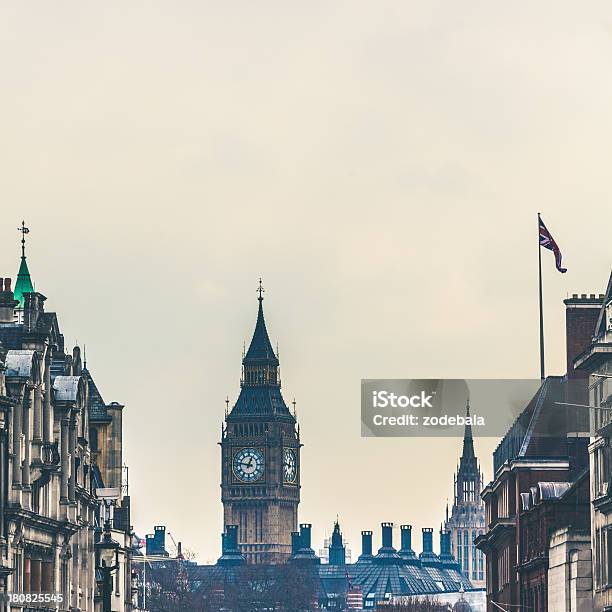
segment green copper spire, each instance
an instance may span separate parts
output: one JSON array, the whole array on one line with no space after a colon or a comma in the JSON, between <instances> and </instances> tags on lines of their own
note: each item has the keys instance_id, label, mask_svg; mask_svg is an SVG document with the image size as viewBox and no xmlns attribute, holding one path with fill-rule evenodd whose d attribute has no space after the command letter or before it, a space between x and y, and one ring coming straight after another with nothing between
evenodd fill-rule
<instances>
[{"instance_id":1,"label":"green copper spire","mask_svg":"<svg viewBox=\"0 0 612 612\"><path fill-rule=\"evenodd\" d=\"M22 226L17 230L22 233L22 237L21 241L22 245L22 253L21 260L14 291L14 299L19 302L17 309L24 309L24 294L34 292L34 290L29 271L26 260L25 251L25 235L29 233L29 228L26 227L24 221L22 221Z\"/></svg>"}]
</instances>

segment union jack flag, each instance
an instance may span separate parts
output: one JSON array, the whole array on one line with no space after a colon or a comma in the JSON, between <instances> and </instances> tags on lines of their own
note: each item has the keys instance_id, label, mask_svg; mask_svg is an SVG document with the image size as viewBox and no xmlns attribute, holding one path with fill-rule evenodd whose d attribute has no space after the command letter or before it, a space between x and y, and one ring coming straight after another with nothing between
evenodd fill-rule
<instances>
[{"instance_id":1,"label":"union jack flag","mask_svg":"<svg viewBox=\"0 0 612 612\"><path fill-rule=\"evenodd\" d=\"M562 255L558 246L539 215L538 214L539 226L539 245L554 252L555 258L555 262L557 270L562 273L566 273L567 269L562 267Z\"/></svg>"}]
</instances>

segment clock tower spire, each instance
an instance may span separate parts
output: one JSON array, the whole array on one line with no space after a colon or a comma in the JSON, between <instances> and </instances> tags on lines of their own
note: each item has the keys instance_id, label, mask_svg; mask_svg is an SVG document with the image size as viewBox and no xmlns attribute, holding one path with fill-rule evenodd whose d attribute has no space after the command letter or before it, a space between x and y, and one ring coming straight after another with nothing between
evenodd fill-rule
<instances>
[{"instance_id":1,"label":"clock tower spire","mask_svg":"<svg viewBox=\"0 0 612 612\"><path fill-rule=\"evenodd\" d=\"M278 357L271 346L263 311L264 289L260 279L258 292L258 313L252 340L243 358L240 395L226 417L221 441L222 457L221 483L225 525L238 525L237 539L240 551L250 563L282 563L291 556L291 533L296 530L298 522L297 513L300 494L300 441L296 420L282 397Z\"/></svg>"}]
</instances>

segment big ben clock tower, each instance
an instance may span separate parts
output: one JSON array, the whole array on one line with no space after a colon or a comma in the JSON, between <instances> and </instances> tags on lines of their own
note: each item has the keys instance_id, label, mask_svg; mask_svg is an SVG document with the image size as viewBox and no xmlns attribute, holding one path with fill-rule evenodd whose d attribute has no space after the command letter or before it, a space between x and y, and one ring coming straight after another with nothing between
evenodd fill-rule
<instances>
[{"instance_id":1,"label":"big ben clock tower","mask_svg":"<svg viewBox=\"0 0 612 612\"><path fill-rule=\"evenodd\" d=\"M224 525L238 525L238 545L248 563L282 563L291 556L291 533L297 530L297 512L300 496L300 449L299 430L295 418L286 405L280 390L279 362L270 342L265 323L263 309L263 290L260 280L258 316L252 340L242 362L241 390L238 399L226 418L221 441L222 457L222 500L224 508Z\"/></svg>"}]
</instances>

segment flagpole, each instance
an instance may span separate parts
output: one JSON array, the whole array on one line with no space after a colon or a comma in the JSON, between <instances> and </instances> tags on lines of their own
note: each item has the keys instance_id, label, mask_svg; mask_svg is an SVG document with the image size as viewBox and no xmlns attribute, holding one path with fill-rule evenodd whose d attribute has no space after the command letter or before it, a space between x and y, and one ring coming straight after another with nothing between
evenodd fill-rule
<instances>
[{"instance_id":1,"label":"flagpole","mask_svg":"<svg viewBox=\"0 0 612 612\"><path fill-rule=\"evenodd\" d=\"M540 372L542 382L545 378L545 367L544 344L544 335L543 312L543 302L542 279L541 253L540 236L540 213L538 213L538 258L539 280L539 321L540 343Z\"/></svg>"}]
</instances>

